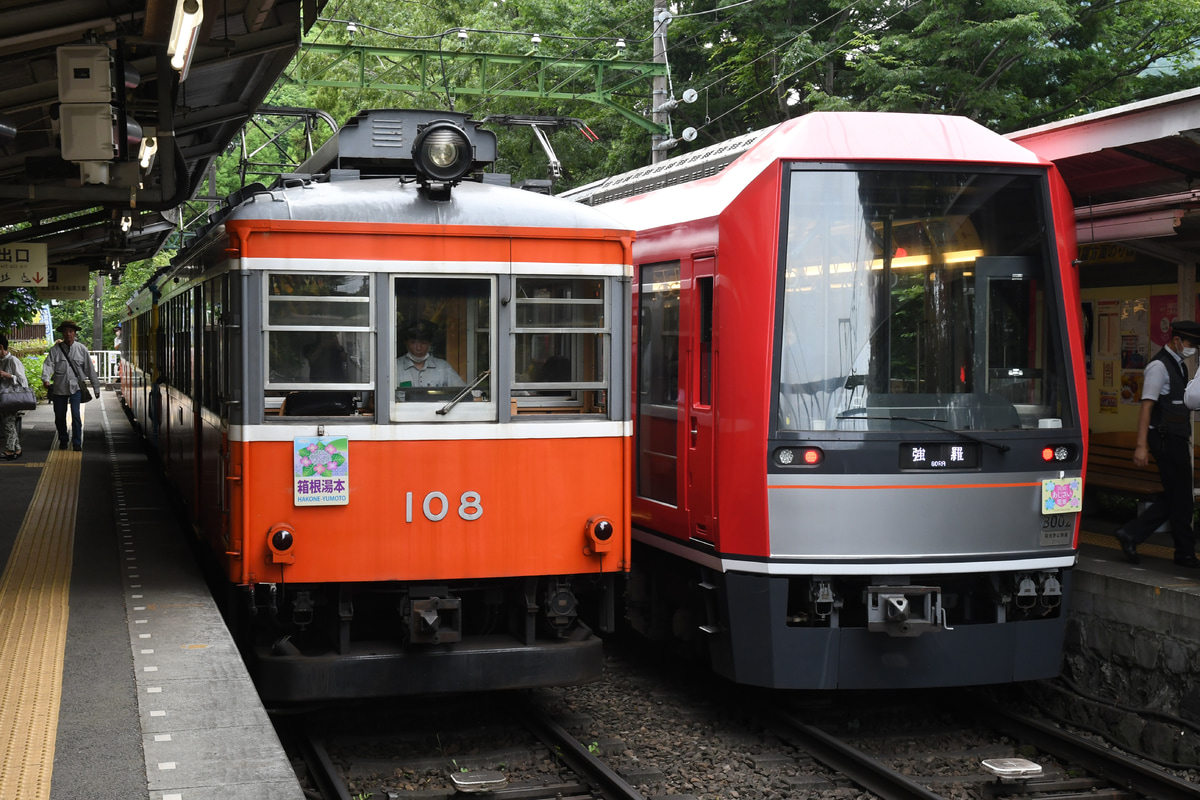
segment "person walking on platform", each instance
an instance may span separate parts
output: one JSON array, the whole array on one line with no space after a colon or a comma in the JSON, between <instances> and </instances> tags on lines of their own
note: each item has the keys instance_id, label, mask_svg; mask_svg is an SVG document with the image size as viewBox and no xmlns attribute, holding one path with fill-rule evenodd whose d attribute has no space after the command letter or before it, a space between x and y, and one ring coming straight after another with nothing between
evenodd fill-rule
<instances>
[{"instance_id":1,"label":"person walking on platform","mask_svg":"<svg viewBox=\"0 0 1200 800\"><path fill-rule=\"evenodd\" d=\"M66 411L69 403L72 414L69 444L76 451L82 451L82 422L80 411L85 375L98 396L100 392L99 379L86 347L76 340L79 327L74 321L64 321L56 328L63 336L50 350L46 358L41 378L54 407L55 419L59 449L68 449L68 432L66 422Z\"/></svg>"},{"instance_id":2,"label":"person walking on platform","mask_svg":"<svg viewBox=\"0 0 1200 800\"><path fill-rule=\"evenodd\" d=\"M1191 412L1185 402L1185 389L1188 383L1188 369L1183 360L1195 354L1200 340L1200 324L1190 321L1177 321L1171 324L1171 339L1146 366L1133 462L1138 467L1146 467L1150 454L1154 457L1163 487L1163 494L1135 519L1117 529L1116 534L1126 560L1138 564L1137 544L1145 540L1165 521L1170 520L1175 549L1174 564L1191 568L1200 568L1195 551L1195 540L1192 523L1194 505L1192 427Z\"/></svg>"},{"instance_id":3,"label":"person walking on platform","mask_svg":"<svg viewBox=\"0 0 1200 800\"><path fill-rule=\"evenodd\" d=\"M10 353L8 339L0 333L0 384L10 387L27 388L28 384L24 367L20 359ZM15 411L8 413L0 413L0 428L4 441L3 459L14 460L22 454L17 425L20 411Z\"/></svg>"}]
</instances>

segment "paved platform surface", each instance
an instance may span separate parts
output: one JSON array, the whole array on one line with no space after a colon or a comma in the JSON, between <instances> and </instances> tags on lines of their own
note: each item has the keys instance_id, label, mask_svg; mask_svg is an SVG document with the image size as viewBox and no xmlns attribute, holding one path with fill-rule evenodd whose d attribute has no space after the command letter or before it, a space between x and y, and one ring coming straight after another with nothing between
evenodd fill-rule
<instances>
[{"instance_id":1,"label":"paved platform surface","mask_svg":"<svg viewBox=\"0 0 1200 800\"><path fill-rule=\"evenodd\" d=\"M55 440L52 407L43 405L23 418L21 460L0 463L0 563L6 565L21 543L26 514L46 501L42 479L60 459L81 458L72 550L67 553L70 569L65 635L59 638L61 671L53 692L32 692L34 709L16 708L16 696L0 695L0 766L0 786L23 775L30 789L19 800L127 800L141 798L152 800L301 800L305 797L196 565L152 465L131 428L116 395L107 390L85 407L84 452L50 450ZM32 751L23 746L23 719L57 713L49 744ZM15 650L21 643L0 629L0 643Z\"/></svg>"}]
</instances>

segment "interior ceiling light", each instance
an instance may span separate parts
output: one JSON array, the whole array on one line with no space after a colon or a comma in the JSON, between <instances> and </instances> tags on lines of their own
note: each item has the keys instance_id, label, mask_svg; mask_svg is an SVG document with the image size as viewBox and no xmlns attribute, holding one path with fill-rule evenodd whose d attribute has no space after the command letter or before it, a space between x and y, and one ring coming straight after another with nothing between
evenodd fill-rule
<instances>
[{"instance_id":1,"label":"interior ceiling light","mask_svg":"<svg viewBox=\"0 0 1200 800\"><path fill-rule=\"evenodd\" d=\"M181 82L186 79L194 53L200 27L203 21L203 7L200 0L177 0L171 35L168 44L168 53L171 57L171 66L180 73Z\"/></svg>"},{"instance_id":2,"label":"interior ceiling light","mask_svg":"<svg viewBox=\"0 0 1200 800\"><path fill-rule=\"evenodd\" d=\"M154 135L147 135L142 139L139 150L139 162L142 169L149 170L152 164L157 151L157 137Z\"/></svg>"}]
</instances>

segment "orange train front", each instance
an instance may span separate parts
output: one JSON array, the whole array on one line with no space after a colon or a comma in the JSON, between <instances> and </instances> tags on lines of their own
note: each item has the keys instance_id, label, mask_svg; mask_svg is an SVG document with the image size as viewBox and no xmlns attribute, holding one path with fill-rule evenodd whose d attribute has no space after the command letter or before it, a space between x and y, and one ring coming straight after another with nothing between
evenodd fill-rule
<instances>
[{"instance_id":1,"label":"orange train front","mask_svg":"<svg viewBox=\"0 0 1200 800\"><path fill-rule=\"evenodd\" d=\"M404 111L364 111L283 186L249 188L131 303L123 378L124 401L184 499L202 543L234 591L231 610L263 697L273 702L570 684L599 678L603 651L592 629L612 627L616 578L628 570L630 495L630 309L631 235L600 212L543 195L468 178L495 156L495 137L460 114Z\"/></svg>"}]
</instances>

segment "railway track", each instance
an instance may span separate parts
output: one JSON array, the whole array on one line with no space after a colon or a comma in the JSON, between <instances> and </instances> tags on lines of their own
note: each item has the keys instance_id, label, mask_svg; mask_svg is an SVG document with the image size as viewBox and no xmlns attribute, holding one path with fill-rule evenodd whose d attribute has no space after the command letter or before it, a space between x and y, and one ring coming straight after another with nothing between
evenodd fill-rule
<instances>
[{"instance_id":1,"label":"railway track","mask_svg":"<svg viewBox=\"0 0 1200 800\"><path fill-rule=\"evenodd\" d=\"M579 742L527 695L489 696L485 709L475 705L476 697L449 700L439 713L387 710L387 723L375 715L320 715L286 724L284 737L303 760L307 776L305 792L311 800L391 800L417 791L424 800L455 797L459 792L482 793L509 800L644 800L643 795L606 763L597 745Z\"/></svg>"},{"instance_id":2,"label":"railway track","mask_svg":"<svg viewBox=\"0 0 1200 800\"><path fill-rule=\"evenodd\" d=\"M984 691L943 692L953 710L931 720L918 710L905 723L893 729L881 728L877 723L858 721L851 732L837 735L802 719L798 713L764 705L759 710L776 735L812 755L820 763L883 800L943 800L964 798L1037 798L1044 800L1131 800L1142 797L1158 800L1200 799L1200 787L1156 766L1101 745L1061 727L1015 711L996 702Z\"/></svg>"},{"instance_id":3,"label":"railway track","mask_svg":"<svg viewBox=\"0 0 1200 800\"><path fill-rule=\"evenodd\" d=\"M310 719L305 729L322 731L315 746L305 745L313 800L389 800L400 797L449 798L460 790L485 791L503 798L635 798L679 794L702 800L812 798L851 800L983 800L1030 797L1040 800L1112 800L1200 798L1199 785L1037 718L1034 709L1007 693L983 690L891 693L797 694L739 689L721 681L686 677L677 666L611 658L605 679L592 685L523 693L422 701ZM317 781L317 770L326 769L334 778Z\"/></svg>"}]
</instances>

